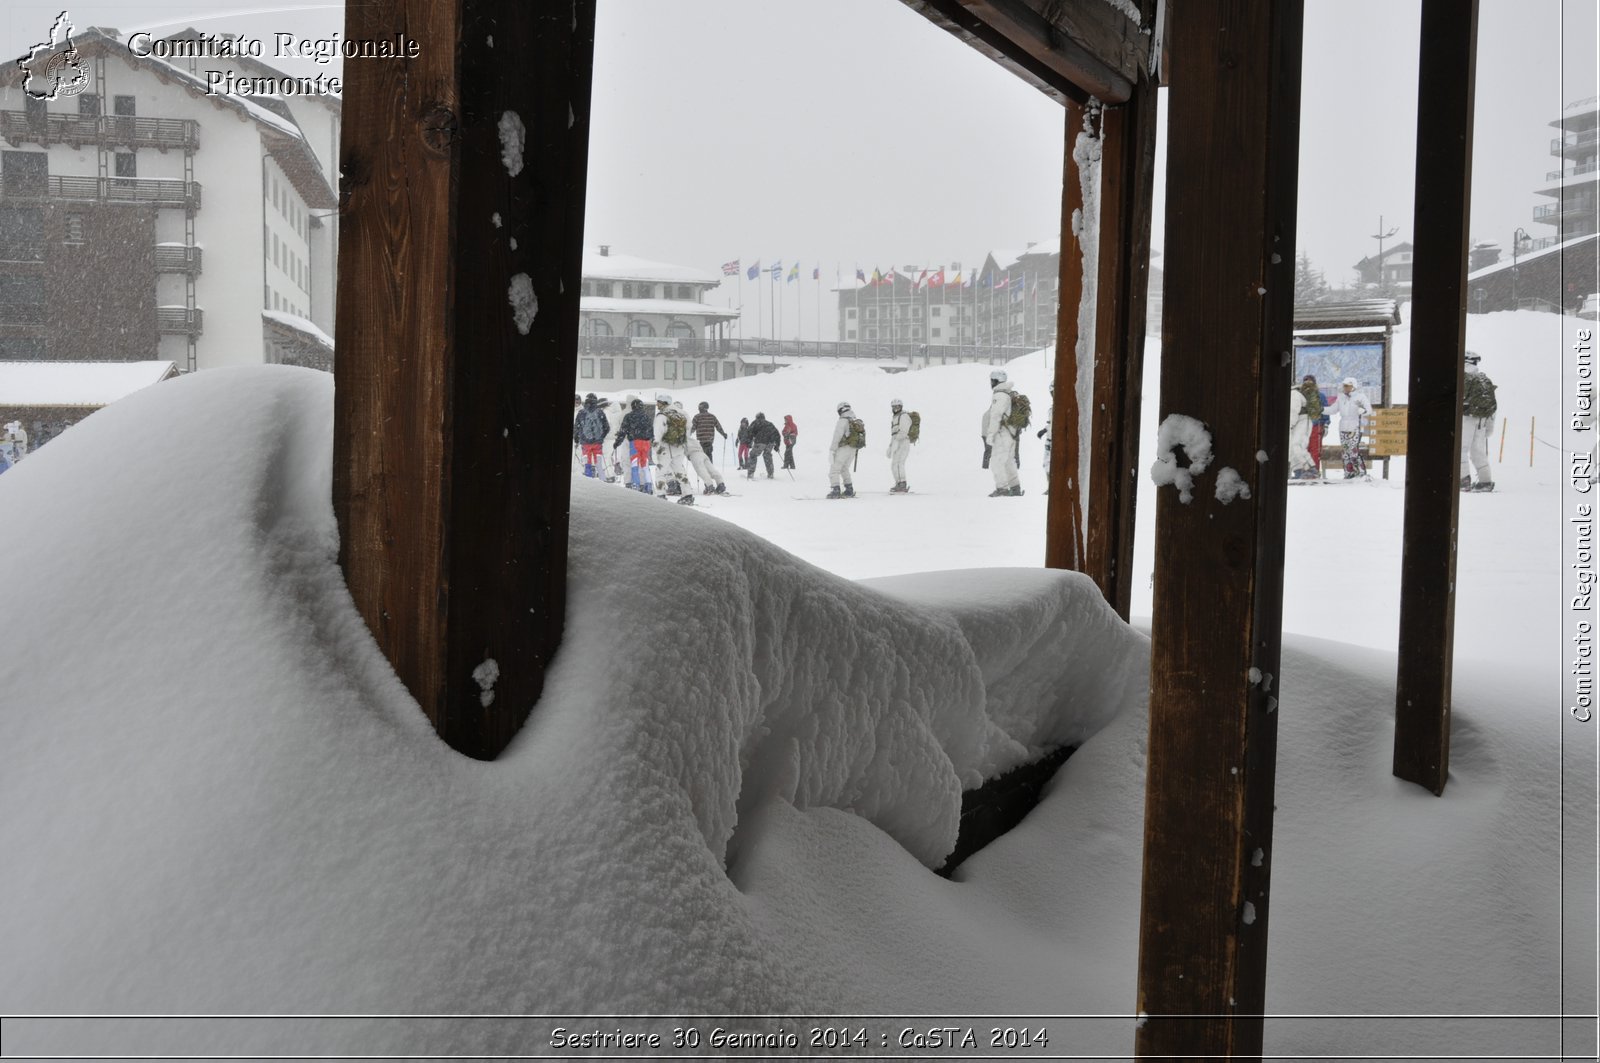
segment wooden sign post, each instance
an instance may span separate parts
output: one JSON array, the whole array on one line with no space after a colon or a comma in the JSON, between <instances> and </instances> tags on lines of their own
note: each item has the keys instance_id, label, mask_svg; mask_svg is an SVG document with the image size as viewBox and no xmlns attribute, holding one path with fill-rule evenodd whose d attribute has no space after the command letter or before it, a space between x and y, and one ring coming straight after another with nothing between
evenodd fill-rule
<instances>
[{"instance_id":1,"label":"wooden sign post","mask_svg":"<svg viewBox=\"0 0 1600 1063\"><path fill-rule=\"evenodd\" d=\"M345 576L361 614L400 677L446 742L473 757L491 759L508 743L541 693L545 668L559 643L564 621L571 394L575 374L595 0L550 5L464 0L364 0L347 8L347 38L416 41L416 58L348 59L345 65L336 361L334 496Z\"/></svg>"}]
</instances>

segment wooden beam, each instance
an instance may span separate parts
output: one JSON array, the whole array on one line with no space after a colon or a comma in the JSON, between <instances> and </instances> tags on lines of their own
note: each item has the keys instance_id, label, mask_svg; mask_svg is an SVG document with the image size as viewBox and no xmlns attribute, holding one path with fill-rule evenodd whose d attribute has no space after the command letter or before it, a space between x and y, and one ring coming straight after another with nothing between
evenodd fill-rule
<instances>
[{"instance_id":1,"label":"wooden beam","mask_svg":"<svg viewBox=\"0 0 1600 1063\"><path fill-rule=\"evenodd\" d=\"M1078 399L1080 308L1085 293L1084 250L1075 221L1084 209L1083 182L1100 180L1098 167L1085 174L1075 147L1081 134L1100 137L1097 125L1100 109L1068 101L1065 107L1065 140L1059 264L1057 323L1051 411L1050 494L1047 506L1045 567L1083 571L1085 558L1085 508L1088 496L1081 472L1083 466L1078 427L1082 413ZM1091 481L1103 470L1090 468Z\"/></svg>"},{"instance_id":2,"label":"wooden beam","mask_svg":"<svg viewBox=\"0 0 1600 1063\"><path fill-rule=\"evenodd\" d=\"M1141 75L1128 104L1106 110L1103 117L1097 306L1094 345L1094 391L1085 570L1096 582L1108 602L1127 620L1131 606L1141 416L1154 176L1157 88L1149 78Z\"/></svg>"},{"instance_id":3,"label":"wooden beam","mask_svg":"<svg viewBox=\"0 0 1600 1063\"><path fill-rule=\"evenodd\" d=\"M1393 774L1441 795L1448 777L1460 447L1467 303L1466 284L1478 0L1423 0L1419 75L1413 292L1406 481Z\"/></svg>"},{"instance_id":4,"label":"wooden beam","mask_svg":"<svg viewBox=\"0 0 1600 1063\"><path fill-rule=\"evenodd\" d=\"M589 0L554 6L473 0L369 0L346 10L350 39L414 38L420 53L411 60L349 58L345 73L336 365L334 498L345 575L358 609L398 674L446 742L475 758L492 758L507 744L541 693L545 667L559 643L564 613L568 490L568 404L575 368L595 3Z\"/></svg>"},{"instance_id":5,"label":"wooden beam","mask_svg":"<svg viewBox=\"0 0 1600 1063\"><path fill-rule=\"evenodd\" d=\"M1151 52L1150 37L1118 8L1105 2L1062 3L1051 0L902 0L906 5L1057 99L1084 102L1091 96L1105 102L1126 101Z\"/></svg>"},{"instance_id":6,"label":"wooden beam","mask_svg":"<svg viewBox=\"0 0 1600 1063\"><path fill-rule=\"evenodd\" d=\"M1143 878L1135 1049L1140 1058L1253 1057L1262 1049L1280 643L1295 229L1302 7L1300 0L1188 0L1173 7L1166 49L1171 69L1161 412L1188 415L1208 425L1213 451L1186 505L1170 485L1159 491ZM1228 467L1242 477L1252 494L1225 504L1214 493Z\"/></svg>"}]
</instances>

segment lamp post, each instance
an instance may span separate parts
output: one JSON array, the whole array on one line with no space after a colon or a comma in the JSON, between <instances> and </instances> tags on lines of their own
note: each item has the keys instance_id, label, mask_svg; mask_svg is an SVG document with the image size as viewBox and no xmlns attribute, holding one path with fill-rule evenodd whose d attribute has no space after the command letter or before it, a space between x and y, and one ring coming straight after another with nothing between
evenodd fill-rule
<instances>
[{"instance_id":1,"label":"lamp post","mask_svg":"<svg viewBox=\"0 0 1600 1063\"><path fill-rule=\"evenodd\" d=\"M1390 227L1386 232L1383 227L1383 218L1380 213L1378 233L1371 237L1378 241L1377 275L1378 279L1377 286L1381 295L1385 290L1384 279L1384 261L1383 246L1386 239L1392 236L1398 231L1397 227Z\"/></svg>"},{"instance_id":2,"label":"lamp post","mask_svg":"<svg viewBox=\"0 0 1600 1063\"><path fill-rule=\"evenodd\" d=\"M1519 308L1518 285L1518 257L1527 244L1531 242L1531 237L1520 227L1514 231L1512 246L1513 260L1513 269L1511 277L1512 285L1512 310Z\"/></svg>"}]
</instances>

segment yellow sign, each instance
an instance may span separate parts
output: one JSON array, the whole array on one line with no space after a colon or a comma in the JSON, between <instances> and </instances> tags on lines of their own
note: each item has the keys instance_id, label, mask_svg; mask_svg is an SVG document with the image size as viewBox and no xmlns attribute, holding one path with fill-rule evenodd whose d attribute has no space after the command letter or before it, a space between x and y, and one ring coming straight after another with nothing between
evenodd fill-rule
<instances>
[{"instance_id":1,"label":"yellow sign","mask_svg":"<svg viewBox=\"0 0 1600 1063\"><path fill-rule=\"evenodd\" d=\"M1369 439L1370 451L1373 456L1404 456L1407 452L1408 411L1405 406L1375 409L1375 422L1368 426L1365 433Z\"/></svg>"}]
</instances>

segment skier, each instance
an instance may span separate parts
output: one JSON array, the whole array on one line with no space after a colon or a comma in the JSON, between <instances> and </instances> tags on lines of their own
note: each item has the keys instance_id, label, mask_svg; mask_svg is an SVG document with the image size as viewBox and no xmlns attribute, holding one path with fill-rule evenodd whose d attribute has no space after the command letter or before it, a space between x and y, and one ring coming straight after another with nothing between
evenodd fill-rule
<instances>
[{"instance_id":1,"label":"skier","mask_svg":"<svg viewBox=\"0 0 1600 1063\"><path fill-rule=\"evenodd\" d=\"M1314 471L1308 445L1312 428L1312 421L1307 411L1307 400L1302 387L1292 387L1289 394L1290 414L1289 447L1289 462L1292 480L1318 479Z\"/></svg>"},{"instance_id":2,"label":"skier","mask_svg":"<svg viewBox=\"0 0 1600 1063\"><path fill-rule=\"evenodd\" d=\"M1307 449L1311 464L1312 478L1320 481L1322 477L1322 441L1328 418L1324 413L1324 400L1314 375L1307 374L1303 379L1300 389L1305 399L1304 407L1309 426L1308 430Z\"/></svg>"},{"instance_id":3,"label":"skier","mask_svg":"<svg viewBox=\"0 0 1600 1063\"><path fill-rule=\"evenodd\" d=\"M830 458L829 477L831 487L827 497L831 499L855 497L851 465L858 451L865 443L865 432L863 423L856 418L849 404L845 402L837 407L838 419L831 435L829 448Z\"/></svg>"},{"instance_id":4,"label":"skier","mask_svg":"<svg viewBox=\"0 0 1600 1063\"><path fill-rule=\"evenodd\" d=\"M983 432L986 444L991 448L989 467L994 478L995 489L988 497L1018 496L1023 495L1017 461L1017 446L1020 429L1017 425L1013 407L1014 391L1004 370L995 368L989 376L992 391L990 405L983 418Z\"/></svg>"},{"instance_id":5,"label":"skier","mask_svg":"<svg viewBox=\"0 0 1600 1063\"><path fill-rule=\"evenodd\" d=\"M726 485L723 476L711 461L708 442L705 449L695 446L686 447L688 461L702 482L702 492L706 494L726 494ZM671 407L681 415L684 411L681 402L674 402ZM702 409L707 404L701 403Z\"/></svg>"},{"instance_id":6,"label":"skier","mask_svg":"<svg viewBox=\"0 0 1600 1063\"><path fill-rule=\"evenodd\" d=\"M758 412L750 425L751 443L752 447L749 460L748 479L755 479L758 461L764 461L768 480L774 478L773 451L780 441L780 435L776 425L765 419L764 413Z\"/></svg>"},{"instance_id":7,"label":"skier","mask_svg":"<svg viewBox=\"0 0 1600 1063\"><path fill-rule=\"evenodd\" d=\"M1488 445L1492 437L1494 416L1497 411L1496 388L1491 379L1478 368L1482 356L1468 350L1465 355L1465 378L1460 467L1460 486L1462 491L1479 492L1492 492L1494 488L1488 456ZM1473 484L1472 469L1477 472L1477 483Z\"/></svg>"},{"instance_id":8,"label":"skier","mask_svg":"<svg viewBox=\"0 0 1600 1063\"><path fill-rule=\"evenodd\" d=\"M701 401L698 405L698 411L691 422L691 430L708 460L713 457L713 443L715 434L721 434L725 441L729 436L716 416L709 411L709 402Z\"/></svg>"},{"instance_id":9,"label":"skier","mask_svg":"<svg viewBox=\"0 0 1600 1063\"><path fill-rule=\"evenodd\" d=\"M1341 385L1341 392L1337 394L1328 410L1330 417L1337 418L1340 435L1345 480L1363 479L1371 481L1361 453L1361 424L1363 417L1373 417L1373 407L1364 394L1356 390L1359 385L1355 378L1346 376Z\"/></svg>"},{"instance_id":10,"label":"skier","mask_svg":"<svg viewBox=\"0 0 1600 1063\"><path fill-rule=\"evenodd\" d=\"M791 471L796 468L793 456L793 449L797 441L798 429L791 415L785 415L781 436L784 447L783 468Z\"/></svg>"},{"instance_id":11,"label":"skier","mask_svg":"<svg viewBox=\"0 0 1600 1063\"><path fill-rule=\"evenodd\" d=\"M680 504L693 504L694 494L686 463L689 444L688 421L680 407L674 409L669 393L659 392L656 399L657 409L652 428L657 443L656 459L667 485L666 495L677 496Z\"/></svg>"},{"instance_id":12,"label":"skier","mask_svg":"<svg viewBox=\"0 0 1600 1063\"><path fill-rule=\"evenodd\" d=\"M583 403L574 425L574 439L582 451L584 476L591 478L603 475L604 465L603 450L605 441L610 434L609 422L596 395L591 392L584 397Z\"/></svg>"},{"instance_id":13,"label":"skier","mask_svg":"<svg viewBox=\"0 0 1600 1063\"><path fill-rule=\"evenodd\" d=\"M608 440L615 437L635 397L630 394L622 404L614 404L608 399L602 398L600 404L607 417L608 427ZM626 455L619 444L613 442L607 447L606 458L607 463L606 478L607 483L614 483L622 477L626 459Z\"/></svg>"},{"instance_id":14,"label":"skier","mask_svg":"<svg viewBox=\"0 0 1600 1063\"><path fill-rule=\"evenodd\" d=\"M906 462L911 446L912 415L903 411L903 401L897 398L891 401L890 441L886 452L894 482L889 493L908 493L909 489L906 480Z\"/></svg>"},{"instance_id":15,"label":"skier","mask_svg":"<svg viewBox=\"0 0 1600 1063\"><path fill-rule=\"evenodd\" d=\"M642 401L635 396L614 439L614 444L621 444L625 438L629 443L630 467L630 481L627 487L648 494L653 493L648 472L654 431L651 418Z\"/></svg>"},{"instance_id":16,"label":"skier","mask_svg":"<svg viewBox=\"0 0 1600 1063\"><path fill-rule=\"evenodd\" d=\"M1044 426L1035 434L1043 443L1043 454L1042 461L1045 479L1047 485L1044 491L1045 495L1049 493L1049 483L1051 467L1051 457L1053 414L1053 398L1055 385L1053 381L1049 386L1052 402L1047 414Z\"/></svg>"},{"instance_id":17,"label":"skier","mask_svg":"<svg viewBox=\"0 0 1600 1063\"><path fill-rule=\"evenodd\" d=\"M749 418L742 418L735 437L737 447L738 467L742 470L748 468L751 445L751 432Z\"/></svg>"},{"instance_id":18,"label":"skier","mask_svg":"<svg viewBox=\"0 0 1600 1063\"><path fill-rule=\"evenodd\" d=\"M4 453L10 464L15 465L28 454L28 435L18 419L4 424L4 431L0 433L0 453Z\"/></svg>"}]
</instances>

